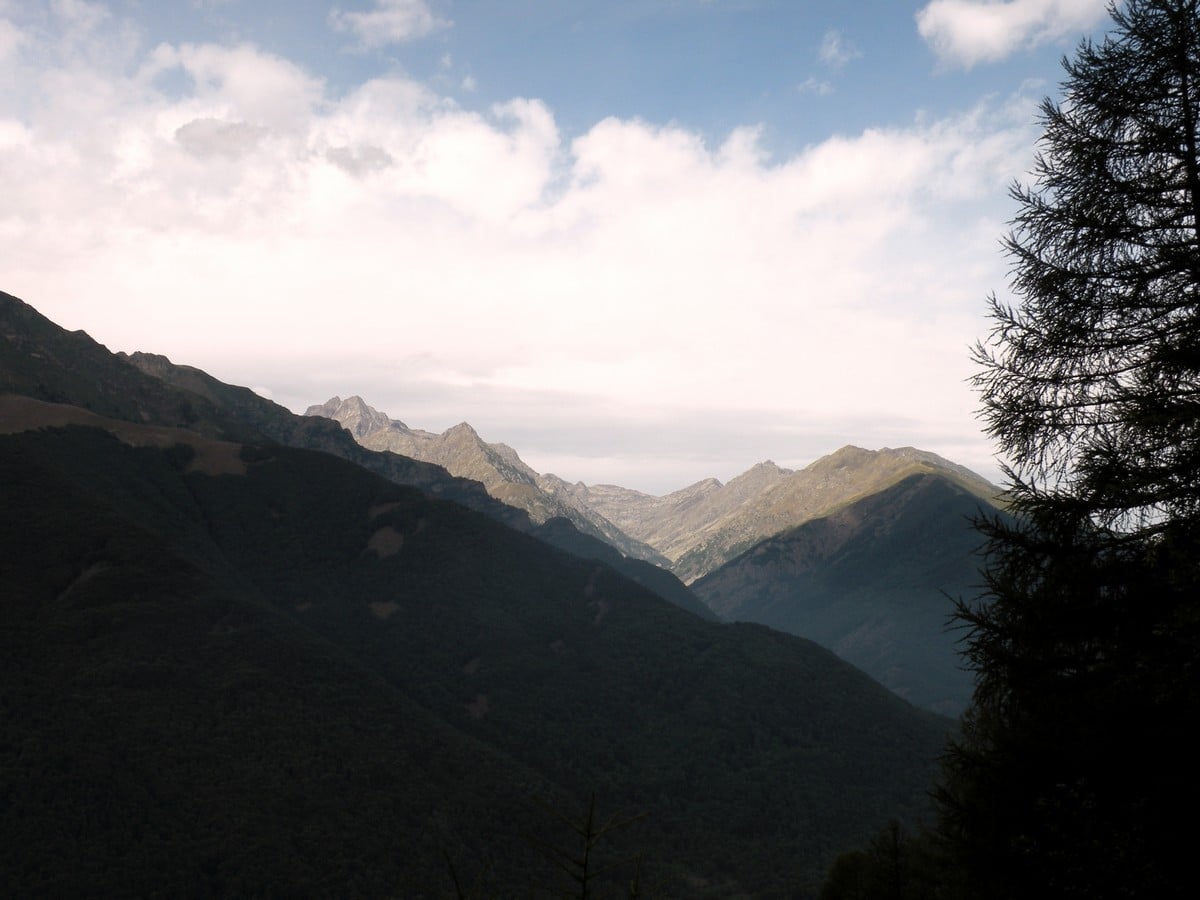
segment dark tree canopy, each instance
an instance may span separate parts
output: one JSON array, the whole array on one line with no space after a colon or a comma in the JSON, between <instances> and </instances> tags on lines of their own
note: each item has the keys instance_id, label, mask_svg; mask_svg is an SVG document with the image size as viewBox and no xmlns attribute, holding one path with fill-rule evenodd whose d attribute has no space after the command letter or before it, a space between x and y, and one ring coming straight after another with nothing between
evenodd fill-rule
<instances>
[{"instance_id":1,"label":"dark tree canopy","mask_svg":"<svg viewBox=\"0 0 1200 900\"><path fill-rule=\"evenodd\" d=\"M1041 106L1044 129L1032 185L1013 188L1018 210L1007 245L1017 306L990 301L994 330L976 352L985 422L1007 460L1014 520L981 523L988 542L985 594L959 607L967 661L978 679L974 701L947 759L939 794L942 836L975 897L1190 897L1193 820L1200 802L1193 735L1200 727L1200 162L1196 143L1200 112L1200 0L1129 0L1109 8L1115 25L1103 43L1084 43L1065 65L1064 101Z\"/></svg>"},{"instance_id":2,"label":"dark tree canopy","mask_svg":"<svg viewBox=\"0 0 1200 900\"><path fill-rule=\"evenodd\" d=\"M1200 119L1200 42L1196 0L1134 0L1112 11L1116 29L1101 45L1084 44L1066 66L1065 102L1042 104L1044 131L1032 187L1015 186L1013 196L1020 208L1005 246L1014 263L1012 287L1022 302L1015 310L992 299L994 327L989 343L976 348L987 428L1008 458L1017 481L1037 480L1044 488L1065 490L1093 514L1095 523L1129 529L1157 528L1164 520L1200 513L1200 321L1200 158L1197 154L1197 123Z\"/></svg>"}]
</instances>

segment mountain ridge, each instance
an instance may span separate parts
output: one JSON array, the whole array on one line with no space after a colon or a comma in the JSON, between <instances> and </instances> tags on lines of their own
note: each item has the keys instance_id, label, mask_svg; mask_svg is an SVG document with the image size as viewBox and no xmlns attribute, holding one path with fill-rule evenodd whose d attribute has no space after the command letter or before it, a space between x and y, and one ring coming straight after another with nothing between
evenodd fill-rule
<instances>
[{"instance_id":1,"label":"mountain ridge","mask_svg":"<svg viewBox=\"0 0 1200 900\"><path fill-rule=\"evenodd\" d=\"M394 482L414 486L428 494L463 505L509 527L527 533L578 556L601 560L694 614L713 620L715 616L675 578L657 566L624 556L605 541L578 532L570 523L551 520L537 526L524 511L491 497L480 482L453 476L440 466L392 453L367 450L339 424L323 417L302 417L244 387L226 384L198 368L175 363L159 353L113 353L81 331L67 332L20 299L0 290L0 392L8 391L52 402L70 402L96 413L128 421L185 428L226 440L268 440L288 446L320 450L351 461Z\"/></svg>"},{"instance_id":2,"label":"mountain ridge","mask_svg":"<svg viewBox=\"0 0 1200 900\"><path fill-rule=\"evenodd\" d=\"M533 535L575 555L603 561L685 609L704 618L716 618L675 577L651 563L624 555L607 541L577 530L573 523L550 518L536 524L523 509L491 496L483 484L473 479L456 476L437 464L389 451L368 449L339 423L325 416L298 416L245 388L227 385L195 367L174 364L164 356L137 352L118 356L151 377L200 395L244 420L251 421L262 434L287 445L328 451L370 469L398 483L408 484L480 512L505 525ZM361 431L394 421L361 402L349 399L352 424Z\"/></svg>"},{"instance_id":3,"label":"mountain ridge","mask_svg":"<svg viewBox=\"0 0 1200 900\"><path fill-rule=\"evenodd\" d=\"M651 561L689 583L720 567L757 542L869 496L919 472L940 473L995 507L1002 491L967 468L931 452L909 447L869 450L848 444L799 470L784 469L770 460L761 461L725 483L710 477L659 497L617 485L570 482L556 475L536 473L509 445L486 443L468 423L461 423L439 435L414 429L375 410L359 397L344 401L337 397L306 412L350 423L364 446L397 451L446 466L451 472L480 480L495 497L529 512L535 521L557 512L582 530L607 541L626 554ZM370 428L362 434L357 422L370 420Z\"/></svg>"},{"instance_id":4,"label":"mountain ridge","mask_svg":"<svg viewBox=\"0 0 1200 900\"><path fill-rule=\"evenodd\" d=\"M956 646L944 629L953 607L944 594L965 595L977 590L977 539L967 516L997 514L1000 490L970 470L929 451L906 447L871 450L848 444L796 472L762 460L725 484L712 477L659 497L615 485L588 485L534 472L512 451L524 484L534 482L578 507L597 510L617 527L655 543L666 554L679 556L672 567L678 575L694 575L691 592L722 620L759 622L821 643L912 702L944 714L959 715L973 688L961 667ZM469 439L475 452L497 452L502 445L488 445L464 422L438 436L391 423L391 432L442 447L446 455L429 457L446 463L455 439ZM913 530L911 519L919 519L924 536L951 549L945 566L932 563L938 548L910 545L908 560L897 562L887 532ZM838 557L843 548L832 537L840 531L853 545L857 568L878 575L869 585L855 582L859 572ZM342 416L348 424L365 408L375 423L383 418L358 398ZM798 557L809 557L812 571L795 568ZM492 479L505 479L503 467L492 465ZM764 566L764 559L784 559L790 565Z\"/></svg>"},{"instance_id":5,"label":"mountain ridge","mask_svg":"<svg viewBox=\"0 0 1200 900\"><path fill-rule=\"evenodd\" d=\"M664 496L641 522L624 521L631 535L659 547L672 561L672 569L685 583L694 581L724 564L757 542L888 487L916 472L940 472L981 498L997 498L999 489L968 469L932 453L911 448L867 450L849 444L797 471L781 469L772 463L761 463L724 485L717 482L700 482L702 491L695 486ZM602 513L608 507L600 503Z\"/></svg>"},{"instance_id":6,"label":"mountain ridge","mask_svg":"<svg viewBox=\"0 0 1200 900\"><path fill-rule=\"evenodd\" d=\"M982 538L973 527L974 517L1003 514L941 472L915 472L882 490L852 501L827 514L760 541L692 585L694 592L725 620L752 621L813 639L847 659L911 702L950 715L959 715L969 701L974 682L961 664L956 635L947 629L956 599L979 592Z\"/></svg>"},{"instance_id":7,"label":"mountain ridge","mask_svg":"<svg viewBox=\"0 0 1200 900\"><path fill-rule=\"evenodd\" d=\"M632 539L606 518L558 495L554 482L545 479L521 460L517 451L508 445L485 442L469 423L462 422L439 434L411 428L368 405L360 396L343 399L337 398L307 408L305 416L322 416L344 424L347 420L355 425L355 437L364 447L396 453L442 466L453 475L479 481L495 499L527 512L536 525L554 518L566 518L582 532L607 542L627 556L667 567L667 560L650 546Z\"/></svg>"}]
</instances>

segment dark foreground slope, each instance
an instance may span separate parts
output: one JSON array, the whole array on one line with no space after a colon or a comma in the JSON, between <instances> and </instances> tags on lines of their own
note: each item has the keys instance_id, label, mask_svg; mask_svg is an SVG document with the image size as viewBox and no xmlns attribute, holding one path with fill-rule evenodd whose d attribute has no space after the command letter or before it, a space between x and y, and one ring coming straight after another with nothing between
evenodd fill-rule
<instances>
[{"instance_id":1,"label":"dark foreground slope","mask_svg":"<svg viewBox=\"0 0 1200 900\"><path fill-rule=\"evenodd\" d=\"M919 814L947 721L918 712L820 647L756 626L721 626L690 616L599 564L567 555L455 505L434 500L325 454L262 444L240 446L116 422L20 431L44 421L61 421L62 409L9 397L0 442L0 668L4 731L0 746L0 867L9 893L435 896L449 892L442 849L469 875L490 860L490 878L501 895L524 894L530 877L551 878L553 869L526 846L523 836L547 818L529 802L540 796L566 811L579 810L593 789L603 806L651 812L613 851L642 850L649 874L668 879L667 896L793 896L816 883L832 856L888 819Z\"/></svg>"},{"instance_id":2,"label":"dark foreground slope","mask_svg":"<svg viewBox=\"0 0 1200 900\"><path fill-rule=\"evenodd\" d=\"M938 474L916 474L830 514L765 540L694 584L692 589L719 614L729 620L757 622L811 639L830 648L912 702L951 715L959 714L971 697L972 679L961 663L956 633L948 628L954 597L976 595L980 584L980 536L970 522L983 511L997 512L961 485Z\"/></svg>"},{"instance_id":3,"label":"dark foreground slope","mask_svg":"<svg viewBox=\"0 0 1200 900\"><path fill-rule=\"evenodd\" d=\"M434 862L444 850L459 859L480 858L494 848L501 860L523 849L508 820L532 791L562 796L532 772L443 723L346 651L279 608L227 560L211 539L182 469L187 452L128 448L101 431L74 430L0 438L0 701L3 729L0 746L0 889L5 896L437 896Z\"/></svg>"}]
</instances>

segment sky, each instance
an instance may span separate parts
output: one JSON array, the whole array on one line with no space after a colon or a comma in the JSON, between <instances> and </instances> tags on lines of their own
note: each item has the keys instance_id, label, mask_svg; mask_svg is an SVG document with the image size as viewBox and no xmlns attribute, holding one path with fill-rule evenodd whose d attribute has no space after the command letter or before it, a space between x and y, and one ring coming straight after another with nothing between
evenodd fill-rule
<instances>
[{"instance_id":1,"label":"sky","mask_svg":"<svg viewBox=\"0 0 1200 900\"><path fill-rule=\"evenodd\" d=\"M114 351L152 351L254 390L294 410L354 394L412 427L438 432L466 420L487 440L509 443L538 471L663 494L712 475L725 481L765 458L795 469L846 445L929 449L999 481L997 462L978 418L969 347L987 334L986 297L1008 298L1008 264L999 246L1015 208L1007 191L1030 170L1038 138L1037 103L1059 93L1062 57L1109 26L1105 0L222 0L0 0L0 285L69 330L81 329Z\"/></svg>"}]
</instances>

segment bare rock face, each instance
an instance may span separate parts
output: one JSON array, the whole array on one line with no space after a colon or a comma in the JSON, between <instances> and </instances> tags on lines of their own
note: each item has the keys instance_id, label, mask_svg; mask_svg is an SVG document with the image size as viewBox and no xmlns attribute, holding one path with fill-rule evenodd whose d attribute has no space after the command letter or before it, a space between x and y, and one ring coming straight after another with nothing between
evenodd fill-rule
<instances>
[{"instance_id":1,"label":"bare rock face","mask_svg":"<svg viewBox=\"0 0 1200 900\"><path fill-rule=\"evenodd\" d=\"M582 532L604 541L627 556L666 566L666 560L649 545L631 538L603 515L582 504L570 493L557 490L553 477L545 478L528 466L513 448L503 444L485 442L470 424L463 422L440 434L411 428L366 404L359 396L343 400L335 396L322 405L309 407L305 415L332 418L350 431L359 443L371 450L386 451L441 466L453 475L480 482L492 497L528 513L532 521L540 525L557 518L566 519Z\"/></svg>"},{"instance_id":2,"label":"bare rock face","mask_svg":"<svg viewBox=\"0 0 1200 900\"><path fill-rule=\"evenodd\" d=\"M388 429L394 422L387 415L376 410L366 404L361 397L353 396L344 401L335 396L321 406L313 406L306 411L305 415L337 419L341 425L352 433L355 438L360 440L378 431ZM402 422L397 421L393 424L406 429Z\"/></svg>"}]
</instances>

